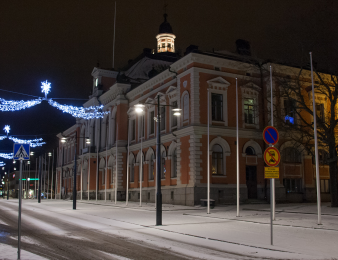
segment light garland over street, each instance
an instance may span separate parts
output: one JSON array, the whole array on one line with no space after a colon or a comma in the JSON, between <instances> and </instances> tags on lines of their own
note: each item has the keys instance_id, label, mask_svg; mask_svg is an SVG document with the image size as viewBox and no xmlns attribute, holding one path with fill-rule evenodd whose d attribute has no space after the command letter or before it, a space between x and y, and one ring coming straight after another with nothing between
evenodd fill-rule
<instances>
[{"instance_id":1,"label":"light garland over street","mask_svg":"<svg viewBox=\"0 0 338 260\"><path fill-rule=\"evenodd\" d=\"M41 87L42 93L44 93L46 97L27 101L23 101L7 100L0 98L0 111L6 112L9 111L17 111L31 107L40 104L44 99L52 106L56 108L77 118L87 119L85 120L92 119L102 118L110 111L98 112L103 109L103 105L97 106L92 106L87 108L68 105L63 105L56 102L51 99L47 99L47 95L51 89L51 83L47 81L41 82Z\"/></svg>"},{"instance_id":2,"label":"light garland over street","mask_svg":"<svg viewBox=\"0 0 338 260\"><path fill-rule=\"evenodd\" d=\"M0 153L0 157L6 159L13 159L13 153Z\"/></svg>"}]
</instances>

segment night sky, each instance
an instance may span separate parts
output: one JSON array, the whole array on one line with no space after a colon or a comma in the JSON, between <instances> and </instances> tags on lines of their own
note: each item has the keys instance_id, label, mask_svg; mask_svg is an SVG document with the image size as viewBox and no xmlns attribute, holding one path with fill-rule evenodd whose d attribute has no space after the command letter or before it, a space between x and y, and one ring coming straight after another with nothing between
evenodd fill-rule
<instances>
[{"instance_id":1,"label":"night sky","mask_svg":"<svg viewBox=\"0 0 338 260\"><path fill-rule=\"evenodd\" d=\"M18 92L36 96L42 96L40 86L42 81L47 80L52 83L52 90L48 97L82 99L88 98L92 84L91 72L99 61L101 68L112 68L114 1L96 0L65 1L49 0L9 1L3 0L0 3L0 89ZM253 55L260 58L278 60L283 62L303 64L307 62L309 50L313 51L313 56L319 68L337 71L338 21L338 1L275 1L171 0L167 7L168 19L176 36L175 47L183 53L190 44L198 45L201 51L222 50L235 51L235 41L240 38L250 41ZM123 67L129 59L137 57L144 48L156 48L156 36L159 26L163 22L164 1L154 0L117 0L117 9L115 64L116 69ZM72 117L44 103L35 107L17 112L0 112L0 132L6 123L11 125L13 135L36 135L48 141L47 152L56 147L55 135L71 126L75 121ZM26 96L0 91L0 97L7 99L31 99ZM12 149L12 142L0 141L0 152ZM65 99L57 101L66 104L80 105L85 101Z\"/></svg>"}]
</instances>

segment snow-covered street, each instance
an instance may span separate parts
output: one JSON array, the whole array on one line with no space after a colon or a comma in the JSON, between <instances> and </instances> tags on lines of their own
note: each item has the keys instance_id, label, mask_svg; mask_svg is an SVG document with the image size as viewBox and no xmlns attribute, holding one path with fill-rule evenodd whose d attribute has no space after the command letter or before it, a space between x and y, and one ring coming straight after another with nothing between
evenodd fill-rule
<instances>
[{"instance_id":1,"label":"snow-covered street","mask_svg":"<svg viewBox=\"0 0 338 260\"><path fill-rule=\"evenodd\" d=\"M78 201L76 210L72 210L72 201L48 200L38 204L36 200L23 200L22 225L22 259L38 259L38 256L49 259L206 259L260 259L264 258L281 259L329 259L338 257L338 249L336 245L338 237L338 209L328 207L328 203L322 205L322 219L323 225L317 225L316 204L277 204L274 225L274 245L270 246L270 213L268 204L248 204L241 207L241 217L236 217L236 206L231 205L218 207L211 210L211 214L206 214L206 208L174 205L163 205L163 226L155 226L155 211L154 204L143 204L141 208L138 203L130 202L127 208L123 202L114 203L101 201ZM18 200L13 199L7 200L0 199L0 259L16 259L17 235L17 218Z\"/></svg>"}]
</instances>

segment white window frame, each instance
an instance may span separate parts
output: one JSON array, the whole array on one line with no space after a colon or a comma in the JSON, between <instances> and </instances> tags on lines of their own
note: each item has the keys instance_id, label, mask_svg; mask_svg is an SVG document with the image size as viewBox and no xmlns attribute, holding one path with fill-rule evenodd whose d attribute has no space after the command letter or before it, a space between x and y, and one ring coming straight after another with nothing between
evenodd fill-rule
<instances>
[{"instance_id":1,"label":"white window frame","mask_svg":"<svg viewBox=\"0 0 338 260\"><path fill-rule=\"evenodd\" d=\"M241 88L242 100L241 98L242 110L242 116L243 128L245 128L247 126L256 127L254 128L259 129L259 101L258 103L259 94L258 90L254 89L255 88L259 88L255 86L257 85L252 84L251 87L246 87L246 85L242 87ZM253 99L254 101L254 110L255 114L254 115L255 119L255 123L253 124L245 123L245 119L244 100L246 99Z\"/></svg>"}]
</instances>

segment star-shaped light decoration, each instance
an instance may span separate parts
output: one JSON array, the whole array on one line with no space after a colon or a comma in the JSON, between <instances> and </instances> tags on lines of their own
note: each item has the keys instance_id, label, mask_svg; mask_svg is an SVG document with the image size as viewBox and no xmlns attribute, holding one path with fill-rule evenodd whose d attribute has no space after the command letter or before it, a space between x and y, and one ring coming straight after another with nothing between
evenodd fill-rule
<instances>
[{"instance_id":1,"label":"star-shaped light decoration","mask_svg":"<svg viewBox=\"0 0 338 260\"><path fill-rule=\"evenodd\" d=\"M9 125L4 125L6 126L2 129L6 132L7 136L10 130L10 126Z\"/></svg>"},{"instance_id":2,"label":"star-shaped light decoration","mask_svg":"<svg viewBox=\"0 0 338 260\"><path fill-rule=\"evenodd\" d=\"M41 84L42 93L45 93L45 97L47 100L47 94L50 92L51 86L50 87L51 83L46 80L47 81L41 82L42 86Z\"/></svg>"}]
</instances>

